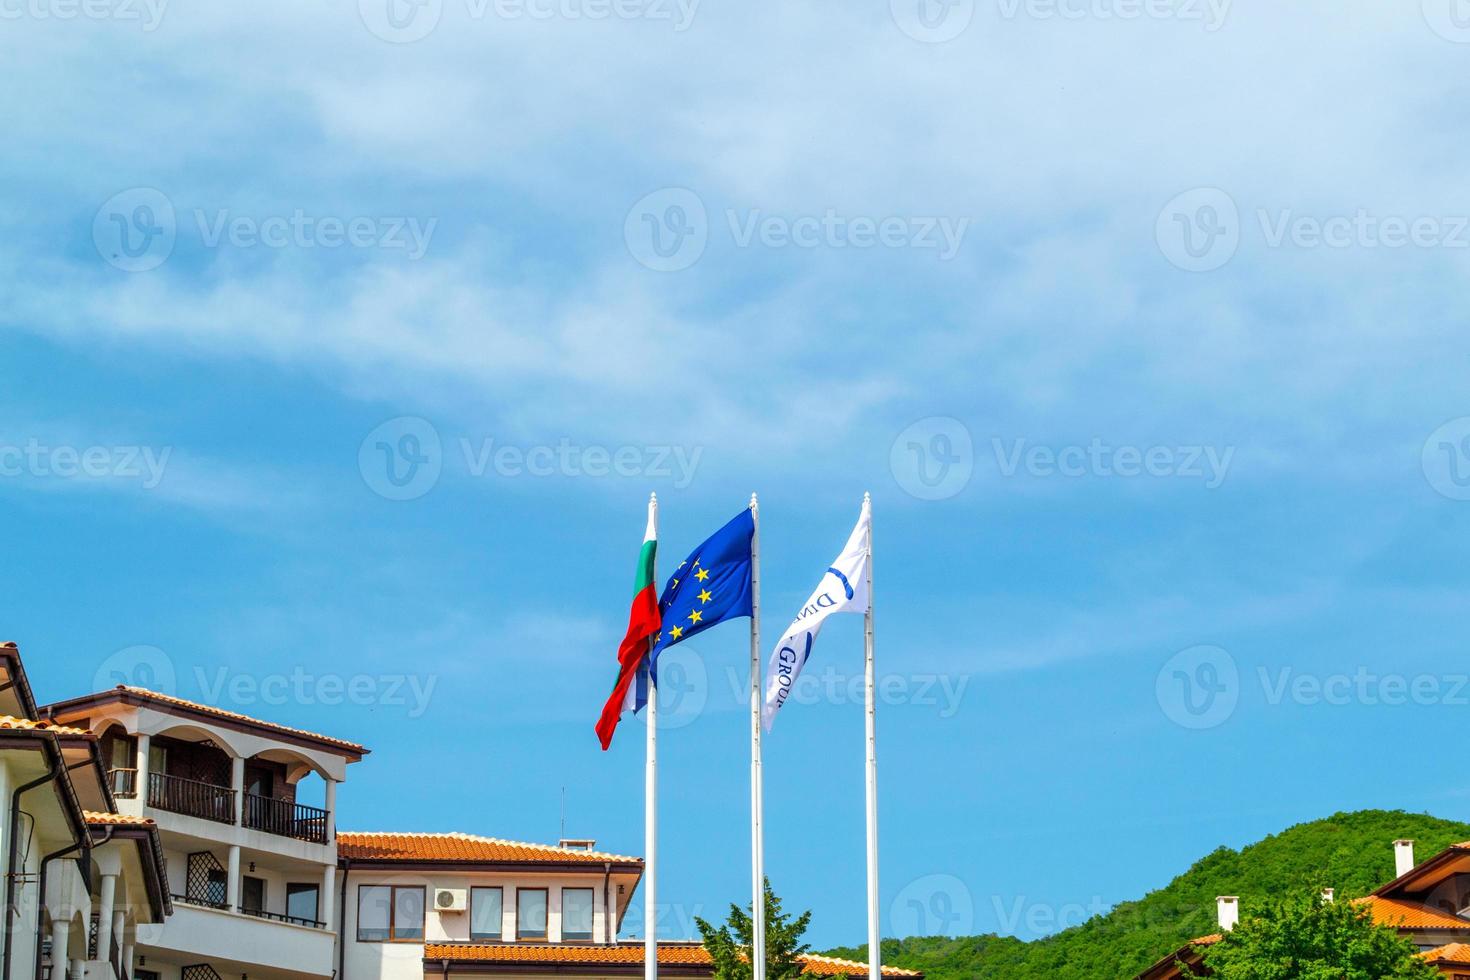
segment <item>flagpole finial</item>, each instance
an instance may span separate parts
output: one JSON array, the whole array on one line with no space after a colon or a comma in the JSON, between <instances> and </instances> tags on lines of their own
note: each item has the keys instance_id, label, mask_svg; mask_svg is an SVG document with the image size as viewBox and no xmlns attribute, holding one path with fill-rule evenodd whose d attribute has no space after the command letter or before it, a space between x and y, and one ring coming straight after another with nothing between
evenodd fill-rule
<instances>
[{"instance_id":1,"label":"flagpole finial","mask_svg":"<svg viewBox=\"0 0 1470 980\"><path fill-rule=\"evenodd\" d=\"M757 495L754 493L752 493L749 506L753 509L758 507Z\"/></svg>"},{"instance_id":2,"label":"flagpole finial","mask_svg":"<svg viewBox=\"0 0 1470 980\"><path fill-rule=\"evenodd\" d=\"M650 503L656 503L657 499L656 492L650 492Z\"/></svg>"},{"instance_id":3,"label":"flagpole finial","mask_svg":"<svg viewBox=\"0 0 1470 980\"><path fill-rule=\"evenodd\" d=\"M865 491L864 496L864 503L870 503L871 497L870 493Z\"/></svg>"}]
</instances>

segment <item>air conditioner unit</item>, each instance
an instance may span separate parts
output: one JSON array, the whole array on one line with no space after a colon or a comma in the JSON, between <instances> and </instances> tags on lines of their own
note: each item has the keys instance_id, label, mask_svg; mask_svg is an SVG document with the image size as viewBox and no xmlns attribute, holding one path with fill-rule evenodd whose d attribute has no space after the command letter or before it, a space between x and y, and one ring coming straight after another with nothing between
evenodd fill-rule
<instances>
[{"instance_id":1,"label":"air conditioner unit","mask_svg":"<svg viewBox=\"0 0 1470 980\"><path fill-rule=\"evenodd\" d=\"M440 912L461 912L467 910L468 894L468 889L438 888L435 892L434 903L436 910Z\"/></svg>"}]
</instances>

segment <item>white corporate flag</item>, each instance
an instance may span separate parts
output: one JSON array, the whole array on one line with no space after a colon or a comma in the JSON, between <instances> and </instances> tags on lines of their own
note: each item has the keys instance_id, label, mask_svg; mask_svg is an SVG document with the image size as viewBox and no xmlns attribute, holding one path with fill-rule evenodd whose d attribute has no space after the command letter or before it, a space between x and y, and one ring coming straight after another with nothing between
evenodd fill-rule
<instances>
[{"instance_id":1,"label":"white corporate flag","mask_svg":"<svg viewBox=\"0 0 1470 980\"><path fill-rule=\"evenodd\" d=\"M777 711L788 698L810 655L813 644L826 618L833 613L845 612L863 614L868 611L869 598L867 592L868 532L871 520L870 505L865 501L859 520L841 553L824 574L818 586L775 647L769 659L763 709L764 728L770 732Z\"/></svg>"}]
</instances>

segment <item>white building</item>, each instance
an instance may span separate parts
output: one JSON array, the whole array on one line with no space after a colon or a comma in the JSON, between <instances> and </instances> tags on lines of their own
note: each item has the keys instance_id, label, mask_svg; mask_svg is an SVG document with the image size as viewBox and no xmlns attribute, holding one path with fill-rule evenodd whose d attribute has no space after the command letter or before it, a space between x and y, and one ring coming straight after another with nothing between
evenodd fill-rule
<instances>
[{"instance_id":1,"label":"white building","mask_svg":"<svg viewBox=\"0 0 1470 980\"><path fill-rule=\"evenodd\" d=\"M164 918L171 908L159 832L152 822L115 813L98 739L85 729L41 722L15 644L0 646L0 800L5 801L0 823L0 851L7 913L0 924L0 978L14 980L128 980L136 937Z\"/></svg>"},{"instance_id":2,"label":"white building","mask_svg":"<svg viewBox=\"0 0 1470 980\"><path fill-rule=\"evenodd\" d=\"M147 867L114 873L115 885L92 885L93 907L117 909L116 940L124 947L111 976L88 965L73 980L406 980L474 975L529 980L549 975L596 980L643 975L643 943L617 940L620 926L643 873L641 858L597 852L592 840L530 845L468 834L337 832L336 787L368 750L357 744L126 686L43 707L52 737L63 731L90 746L92 794L110 833L152 834L156 875L164 891L147 904ZM711 961L698 942L661 943L661 976L711 977ZM866 976L866 965L808 956L806 972L814 977ZM39 927L74 959L81 955L80 927L53 920ZM30 980L29 959L0 980ZM893 977L918 977L917 972L889 969ZM18 930L34 939L34 926Z\"/></svg>"}]
</instances>

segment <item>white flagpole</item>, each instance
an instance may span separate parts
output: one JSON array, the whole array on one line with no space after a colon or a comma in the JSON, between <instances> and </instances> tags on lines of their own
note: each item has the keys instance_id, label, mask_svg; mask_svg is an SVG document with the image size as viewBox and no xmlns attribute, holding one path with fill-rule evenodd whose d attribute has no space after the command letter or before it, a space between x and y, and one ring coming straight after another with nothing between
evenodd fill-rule
<instances>
[{"instance_id":1,"label":"white flagpole","mask_svg":"<svg viewBox=\"0 0 1470 980\"><path fill-rule=\"evenodd\" d=\"M881 980L881 929L879 917L878 842L875 677L873 620L872 564L872 527L870 494L864 493L864 508L868 513L866 548L867 607L865 617L866 771L866 819L869 980Z\"/></svg>"},{"instance_id":2,"label":"white flagpole","mask_svg":"<svg viewBox=\"0 0 1470 980\"><path fill-rule=\"evenodd\" d=\"M648 683L645 789L645 945L644 958L645 980L657 980L658 971L657 948L657 692L651 668ZM654 539L657 543L658 509L656 494L651 494L649 502L649 522L654 531ZM657 603L657 572L652 575ZM649 640L649 652L653 651L654 639ZM605 909L603 914L612 915L611 910Z\"/></svg>"},{"instance_id":3,"label":"white flagpole","mask_svg":"<svg viewBox=\"0 0 1470 980\"><path fill-rule=\"evenodd\" d=\"M752 960L753 980L766 980L766 944L764 910L764 871L762 765L761 756L762 712L759 587L759 515L756 495L752 494L750 505L754 528L751 546L751 710L752 754L751 771L753 904L752 909L753 939Z\"/></svg>"}]
</instances>

